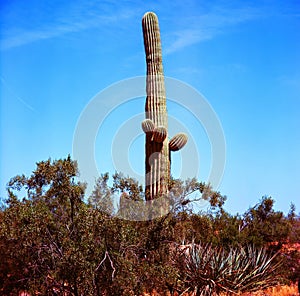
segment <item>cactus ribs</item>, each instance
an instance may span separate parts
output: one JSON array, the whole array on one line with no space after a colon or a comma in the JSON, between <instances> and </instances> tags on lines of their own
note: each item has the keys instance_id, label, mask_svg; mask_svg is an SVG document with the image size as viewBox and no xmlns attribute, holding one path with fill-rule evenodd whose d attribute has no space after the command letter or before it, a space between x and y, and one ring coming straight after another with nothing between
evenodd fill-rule
<instances>
[{"instance_id":1,"label":"cactus ribs","mask_svg":"<svg viewBox=\"0 0 300 296\"><path fill-rule=\"evenodd\" d=\"M145 164L146 168L145 173L145 180L146 186L145 190L146 200L152 200L159 197L168 195L168 191L170 176L171 157L170 152L179 150L187 143L187 135L183 133L176 134L169 142L168 135L168 118L166 104L166 92L165 92L160 34L157 16L152 12L147 12L143 17L142 22L147 68L146 89L147 97L145 107L145 115L146 119L142 122L142 128L146 136L146 140L145 151L146 149Z\"/></svg>"}]
</instances>

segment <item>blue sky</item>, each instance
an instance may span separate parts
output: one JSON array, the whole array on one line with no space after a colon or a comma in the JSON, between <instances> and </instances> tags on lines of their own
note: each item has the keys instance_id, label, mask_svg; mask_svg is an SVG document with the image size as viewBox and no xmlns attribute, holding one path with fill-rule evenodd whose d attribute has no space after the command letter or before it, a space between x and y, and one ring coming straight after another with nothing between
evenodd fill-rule
<instances>
[{"instance_id":1,"label":"blue sky","mask_svg":"<svg viewBox=\"0 0 300 296\"><path fill-rule=\"evenodd\" d=\"M276 201L275 208L287 212L292 201L300 212L299 194L300 188L300 57L300 1L220 1L136 1L5 1L1 0L1 46L0 50L1 94L1 138L0 163L1 198L6 197L5 186L9 179L18 174L31 174L37 161L62 158L72 153L73 138L77 123L84 108L98 92L117 82L130 77L145 75L145 61L141 25L141 18L146 11L154 11L158 16L160 24L165 75L187 83L203 94L220 120L226 140L226 165L222 181L218 189L228 197L225 208L232 213L243 213L251 206L255 205L263 195L272 196ZM95 156L99 171L113 173L115 169L111 155L113 137L123 122L143 112L145 98L138 98L115 109L99 129L95 144ZM199 178L206 182L212 159L210 143L204 130L188 111L169 101L169 115L180 120L187 130L191 140L197 145L199 160L185 159L180 153L174 154L172 175L179 175L181 161L188 161L199 166ZM140 133L129 147L120 147L120 151L128 151L128 158L134 170L142 177L144 166L144 138Z\"/></svg>"}]
</instances>

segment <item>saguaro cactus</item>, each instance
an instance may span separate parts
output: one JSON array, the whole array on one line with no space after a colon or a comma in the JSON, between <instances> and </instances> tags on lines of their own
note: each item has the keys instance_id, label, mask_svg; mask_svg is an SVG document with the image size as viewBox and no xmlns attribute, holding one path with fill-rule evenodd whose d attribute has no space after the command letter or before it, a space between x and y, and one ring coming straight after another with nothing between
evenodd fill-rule
<instances>
[{"instance_id":1,"label":"saguaro cactus","mask_svg":"<svg viewBox=\"0 0 300 296\"><path fill-rule=\"evenodd\" d=\"M146 152L145 163L146 168L145 173L145 180L146 186L145 190L146 196L146 200L151 200L159 196L166 196L168 193L168 187L170 176L170 151L176 151L182 148L187 143L187 136L182 133L176 135L169 142L168 135L168 123L166 103L166 95L164 83L160 34L157 16L152 12L147 12L143 17L142 21L143 33L147 67L147 81L146 91L147 95L145 107L145 115L146 119L142 122L142 128L146 135L146 143L145 148Z\"/></svg>"}]
</instances>

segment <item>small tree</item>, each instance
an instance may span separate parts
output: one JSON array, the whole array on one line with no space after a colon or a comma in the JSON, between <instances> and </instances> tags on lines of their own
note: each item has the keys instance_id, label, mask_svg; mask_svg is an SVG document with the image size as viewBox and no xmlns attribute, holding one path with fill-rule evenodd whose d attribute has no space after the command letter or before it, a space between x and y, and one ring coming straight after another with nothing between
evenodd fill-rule
<instances>
[{"instance_id":1,"label":"small tree","mask_svg":"<svg viewBox=\"0 0 300 296\"><path fill-rule=\"evenodd\" d=\"M283 213L279 211L275 211L273 208L274 204L274 200L270 197L264 196L258 204L251 208L244 214L243 221L243 231L247 238L248 242L258 246L263 246L267 244L272 245L269 243L278 243L272 246L276 246L279 250L283 243L287 242L289 235L291 231L291 223L286 218Z\"/></svg>"},{"instance_id":2,"label":"small tree","mask_svg":"<svg viewBox=\"0 0 300 296\"><path fill-rule=\"evenodd\" d=\"M108 185L109 175L110 174L106 173L101 175L96 181L96 183L93 191L91 195L88 199L88 203L94 207L95 208L101 211L109 214L113 214L114 210L114 206L113 204L111 188Z\"/></svg>"}]
</instances>

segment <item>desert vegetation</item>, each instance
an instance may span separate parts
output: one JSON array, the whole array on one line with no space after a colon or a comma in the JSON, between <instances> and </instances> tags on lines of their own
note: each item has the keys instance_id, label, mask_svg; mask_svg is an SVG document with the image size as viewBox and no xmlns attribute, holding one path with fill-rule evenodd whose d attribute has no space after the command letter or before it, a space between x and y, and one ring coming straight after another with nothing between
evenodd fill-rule
<instances>
[{"instance_id":1,"label":"desert vegetation","mask_svg":"<svg viewBox=\"0 0 300 296\"><path fill-rule=\"evenodd\" d=\"M0 295L17 295L22 292L32 295L141 295L155 291L156 295L242 295L257 295L262 288L279 291L278 286L291 286L299 277L299 249L300 221L293 204L287 216L273 208L274 200L270 197L264 197L254 206L241 215L233 215L223 210L226 197L194 179L184 181L180 180L172 180L169 185L170 197L169 213L156 219L145 221L134 221L119 219L117 213L121 210L120 205L114 208L113 197L118 196L133 200L145 200L144 188L131 178L118 173L112 176L111 182L108 174L103 174L97 181L92 196L85 196L85 185L77 180L77 164L68 156L67 159L40 161L31 176L20 175L11 179L7 187L8 196L2 205L0 213ZM195 201L205 197L209 205L205 211L197 212L192 209L194 196Z\"/></svg>"}]
</instances>

